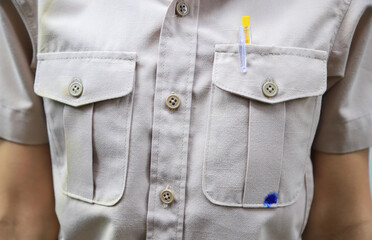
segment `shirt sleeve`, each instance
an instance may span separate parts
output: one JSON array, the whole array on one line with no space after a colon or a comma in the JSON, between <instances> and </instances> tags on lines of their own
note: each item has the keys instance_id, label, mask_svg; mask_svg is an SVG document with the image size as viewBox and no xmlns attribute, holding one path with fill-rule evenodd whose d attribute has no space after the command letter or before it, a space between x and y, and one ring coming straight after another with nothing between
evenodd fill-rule
<instances>
[{"instance_id":1,"label":"shirt sleeve","mask_svg":"<svg viewBox=\"0 0 372 240\"><path fill-rule=\"evenodd\" d=\"M324 152L331 153L344 153L351 152L367 148L372 146L372 0L353 0L341 24L333 45L328 62L328 87L322 101L322 111L320 116L320 120L313 145L313 149Z\"/></svg>"},{"instance_id":2,"label":"shirt sleeve","mask_svg":"<svg viewBox=\"0 0 372 240\"><path fill-rule=\"evenodd\" d=\"M33 90L34 74L33 68L31 63L33 58L34 49L32 39L32 35L24 21L26 18L19 14L18 8L10 1L0 1L0 51L1 55L0 60L0 138L11 141L23 144L40 144L48 142L46 129L45 116L41 98L35 95ZM32 13L28 12L29 17ZM34 26L38 25L34 22Z\"/></svg>"}]
</instances>

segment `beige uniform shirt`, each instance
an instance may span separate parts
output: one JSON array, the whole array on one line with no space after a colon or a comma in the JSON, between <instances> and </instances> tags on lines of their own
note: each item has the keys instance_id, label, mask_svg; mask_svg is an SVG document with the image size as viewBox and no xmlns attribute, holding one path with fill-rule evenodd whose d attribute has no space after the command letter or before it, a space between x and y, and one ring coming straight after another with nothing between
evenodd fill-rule
<instances>
[{"instance_id":1,"label":"beige uniform shirt","mask_svg":"<svg viewBox=\"0 0 372 240\"><path fill-rule=\"evenodd\" d=\"M138 0L94 0L0 0L0 138L26 144L50 143L57 213L61 226L59 239L71 240L120 239L205 239L298 240L306 224L313 196L313 179L310 154L311 148L328 153L345 153L372 146L372 0L318 0L274 1L228 0ZM253 45L246 45L247 72L240 71L238 30L244 15L250 15Z\"/></svg>"}]
</instances>

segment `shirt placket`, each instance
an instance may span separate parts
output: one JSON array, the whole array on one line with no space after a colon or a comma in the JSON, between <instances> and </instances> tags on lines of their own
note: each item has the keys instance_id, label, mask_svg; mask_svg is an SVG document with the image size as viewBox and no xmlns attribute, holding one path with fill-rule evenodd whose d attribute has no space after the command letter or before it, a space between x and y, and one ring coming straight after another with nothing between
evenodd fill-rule
<instances>
[{"instance_id":1,"label":"shirt placket","mask_svg":"<svg viewBox=\"0 0 372 240\"><path fill-rule=\"evenodd\" d=\"M187 170L190 117L192 102L192 91L194 76L197 39L197 30L199 7L199 0L175 1L170 3L162 25L159 42L158 60L154 101L154 112L151 154L150 177L150 186L148 202L147 231L147 239L182 239L185 203L185 194Z\"/></svg>"}]
</instances>

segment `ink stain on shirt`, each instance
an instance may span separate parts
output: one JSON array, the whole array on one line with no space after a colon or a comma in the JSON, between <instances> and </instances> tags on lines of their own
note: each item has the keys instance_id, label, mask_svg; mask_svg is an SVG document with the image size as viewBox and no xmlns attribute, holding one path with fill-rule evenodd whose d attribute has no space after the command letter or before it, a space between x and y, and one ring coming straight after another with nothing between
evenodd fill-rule
<instances>
[{"instance_id":1,"label":"ink stain on shirt","mask_svg":"<svg viewBox=\"0 0 372 240\"><path fill-rule=\"evenodd\" d=\"M264 203L263 203L265 207L270 208L272 204L278 203L277 202L278 198L278 193L272 192L268 194L265 198Z\"/></svg>"}]
</instances>

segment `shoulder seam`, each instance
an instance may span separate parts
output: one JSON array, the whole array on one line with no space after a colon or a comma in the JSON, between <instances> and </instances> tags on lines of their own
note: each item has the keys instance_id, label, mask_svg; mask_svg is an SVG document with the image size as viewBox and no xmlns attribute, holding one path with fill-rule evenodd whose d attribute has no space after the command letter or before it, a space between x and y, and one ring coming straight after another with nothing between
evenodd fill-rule
<instances>
[{"instance_id":1,"label":"shoulder seam","mask_svg":"<svg viewBox=\"0 0 372 240\"><path fill-rule=\"evenodd\" d=\"M36 42L34 38L33 34L31 30L31 25L30 18L26 16L26 13L25 13L23 8L22 7L17 1L18 0L11 0L12 3L16 9L22 20L28 33L29 37L30 38L33 51L33 54L30 66L33 70L36 66L36 59L37 49Z\"/></svg>"},{"instance_id":2,"label":"shoulder seam","mask_svg":"<svg viewBox=\"0 0 372 240\"><path fill-rule=\"evenodd\" d=\"M339 20L336 27L332 37L329 45L328 56L331 54L332 50L334 45L339 31L345 18L346 14L348 11L352 0L345 0L344 3L345 3L340 15Z\"/></svg>"}]
</instances>

